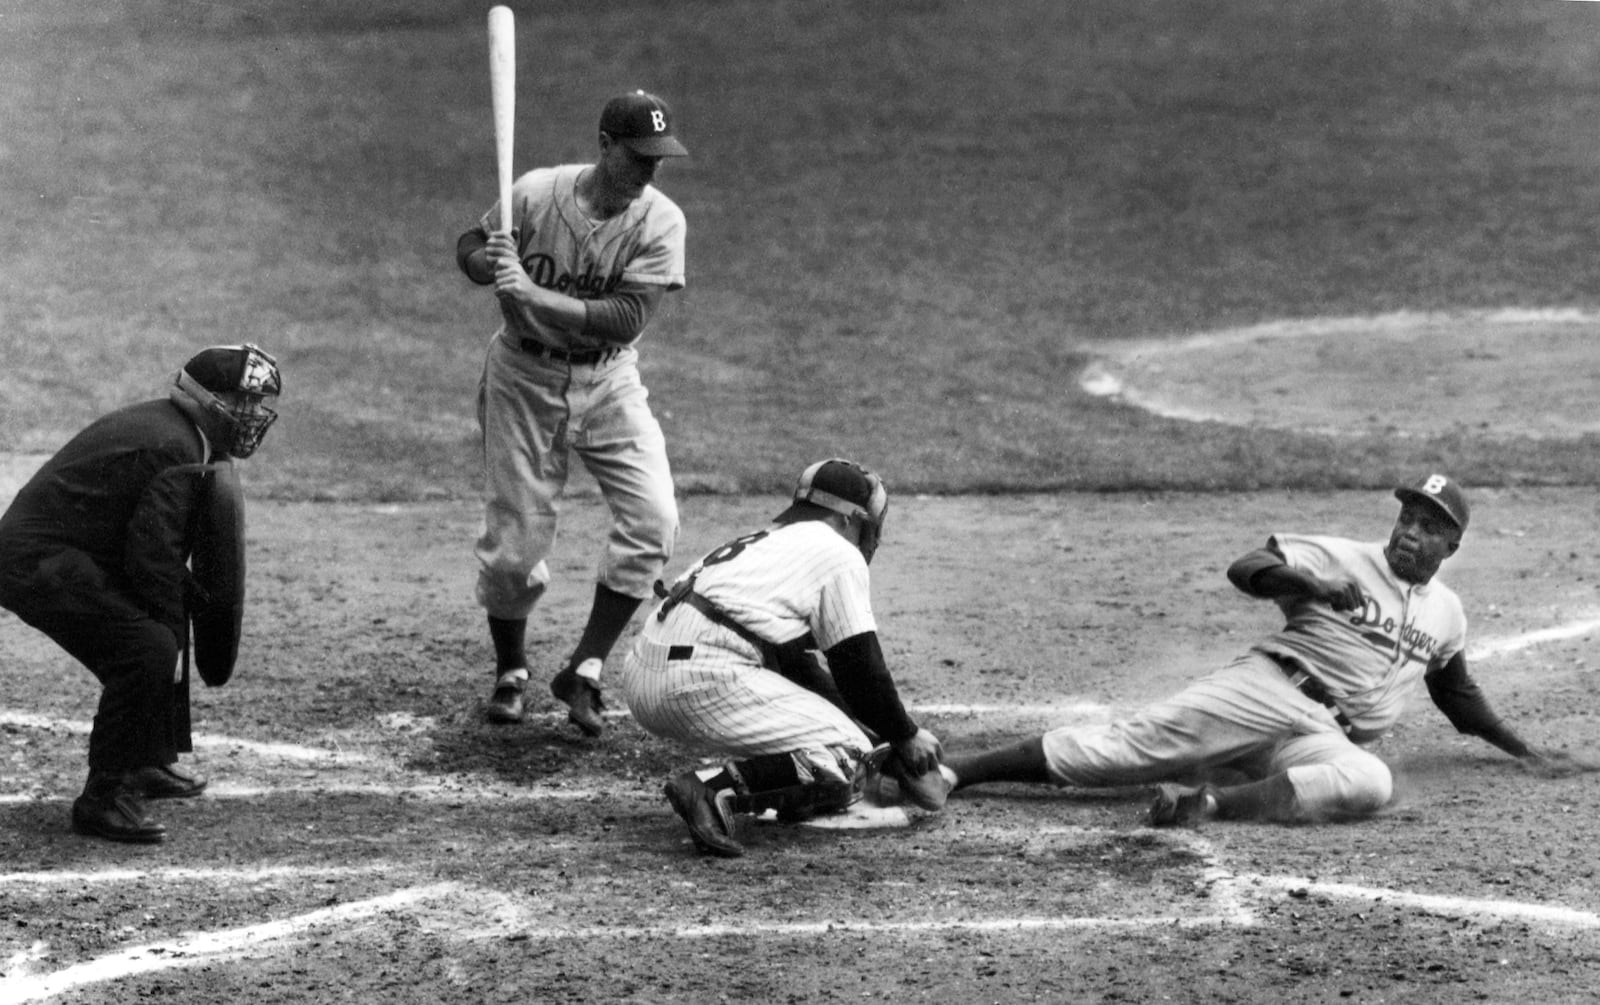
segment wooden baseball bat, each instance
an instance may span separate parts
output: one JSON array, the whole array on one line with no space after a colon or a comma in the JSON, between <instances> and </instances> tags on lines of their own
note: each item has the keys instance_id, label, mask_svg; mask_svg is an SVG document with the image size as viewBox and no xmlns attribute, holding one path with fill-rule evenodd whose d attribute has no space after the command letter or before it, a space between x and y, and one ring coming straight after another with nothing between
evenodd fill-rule
<instances>
[{"instance_id":1,"label":"wooden baseball bat","mask_svg":"<svg viewBox=\"0 0 1600 1005\"><path fill-rule=\"evenodd\" d=\"M508 6L499 5L491 8L488 13L489 64L499 192L499 230L508 233L512 228L513 145L515 104L515 28L513 12Z\"/></svg>"}]
</instances>

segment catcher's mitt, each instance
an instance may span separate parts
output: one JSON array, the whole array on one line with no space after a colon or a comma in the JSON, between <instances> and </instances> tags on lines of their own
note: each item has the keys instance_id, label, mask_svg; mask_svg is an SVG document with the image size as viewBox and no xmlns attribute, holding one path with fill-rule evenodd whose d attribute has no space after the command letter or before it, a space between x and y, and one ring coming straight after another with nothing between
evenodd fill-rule
<instances>
[{"instance_id":1,"label":"catcher's mitt","mask_svg":"<svg viewBox=\"0 0 1600 1005\"><path fill-rule=\"evenodd\" d=\"M926 811L937 812L943 808L953 785L953 776L942 763L934 770L915 775L910 773L891 745L885 744L875 748L863 759L860 769L862 798L871 805L882 807L901 806L908 802Z\"/></svg>"},{"instance_id":2,"label":"catcher's mitt","mask_svg":"<svg viewBox=\"0 0 1600 1005\"><path fill-rule=\"evenodd\" d=\"M242 633L245 568L244 501L237 471L230 461L212 466L206 510L199 517L190 565L196 591L190 610L195 664L201 678L207 686L222 686L232 677Z\"/></svg>"}]
</instances>

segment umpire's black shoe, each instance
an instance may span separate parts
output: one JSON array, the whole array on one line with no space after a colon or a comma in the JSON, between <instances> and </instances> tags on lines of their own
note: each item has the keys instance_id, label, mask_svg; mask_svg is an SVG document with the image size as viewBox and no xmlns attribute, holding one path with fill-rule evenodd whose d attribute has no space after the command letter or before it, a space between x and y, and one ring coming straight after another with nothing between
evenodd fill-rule
<instances>
[{"instance_id":1,"label":"umpire's black shoe","mask_svg":"<svg viewBox=\"0 0 1600 1005\"><path fill-rule=\"evenodd\" d=\"M190 798L198 796L207 788L207 781L184 770L175 763L162 766L149 766L129 772L124 779L124 784L135 793L149 799L167 799Z\"/></svg>"},{"instance_id":2,"label":"umpire's black shoe","mask_svg":"<svg viewBox=\"0 0 1600 1005\"><path fill-rule=\"evenodd\" d=\"M159 843L165 841L166 827L148 818L137 795L126 787L120 787L104 794L92 794L88 789L74 801L72 809L72 829L78 834L129 843Z\"/></svg>"},{"instance_id":3,"label":"umpire's black shoe","mask_svg":"<svg viewBox=\"0 0 1600 1005\"><path fill-rule=\"evenodd\" d=\"M578 674L578 666L591 663L601 664L599 659L589 659L576 666L570 666L558 673L550 682L550 689L554 697L566 704L569 709L568 720L590 738L599 737L604 729L603 711L605 707L599 686L594 680ZM597 666L593 668L597 672L601 667Z\"/></svg>"},{"instance_id":4,"label":"umpire's black shoe","mask_svg":"<svg viewBox=\"0 0 1600 1005\"><path fill-rule=\"evenodd\" d=\"M707 786L694 771L687 771L672 779L665 787L665 794L676 813L684 820L697 847L702 852L720 857L731 858L743 856L745 850L733 837L733 814L731 806L732 794L727 791L716 791Z\"/></svg>"}]
</instances>

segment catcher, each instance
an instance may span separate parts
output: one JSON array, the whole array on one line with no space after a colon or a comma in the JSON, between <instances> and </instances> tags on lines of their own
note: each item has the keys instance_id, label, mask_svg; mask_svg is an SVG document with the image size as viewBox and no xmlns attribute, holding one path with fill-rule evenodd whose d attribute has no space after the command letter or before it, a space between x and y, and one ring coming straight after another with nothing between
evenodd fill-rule
<instances>
[{"instance_id":1,"label":"catcher","mask_svg":"<svg viewBox=\"0 0 1600 1005\"><path fill-rule=\"evenodd\" d=\"M274 359L252 344L211 347L192 357L174 376L166 398L129 405L96 420L70 440L23 486L0 521L0 604L48 636L95 675L103 687L88 743L89 778L72 806L72 828L82 834L123 842L163 842L166 828L149 817L142 800L198 796L207 782L177 766L177 754L193 750L189 733L189 621L194 618L195 665L208 686L227 681L237 652L243 596L243 504L231 459L250 457L277 416L267 403L281 392L281 377Z\"/></svg>"},{"instance_id":2,"label":"catcher","mask_svg":"<svg viewBox=\"0 0 1600 1005\"><path fill-rule=\"evenodd\" d=\"M1287 624L1225 667L1200 678L1176 695L1104 726L1059 728L1015 745L949 760L957 788L998 781L1049 783L1059 786L1110 787L1159 782L1149 816L1153 826L1194 825L1208 818L1302 821L1373 814L1392 798L1392 775L1385 763L1365 748L1394 725L1419 679L1457 731L1479 737L1542 773L1562 773L1571 764L1531 748L1494 713L1466 667L1466 619L1457 595L1434 577L1445 559L1457 551L1469 518L1468 502L1457 483L1437 473L1394 491L1402 506L1388 542L1360 542L1334 537L1279 534L1233 563L1226 574L1239 591L1278 603ZM1179 783L1213 774L1227 768L1250 781L1233 785Z\"/></svg>"},{"instance_id":3,"label":"catcher","mask_svg":"<svg viewBox=\"0 0 1600 1005\"><path fill-rule=\"evenodd\" d=\"M860 797L869 767L888 773L901 794L929 811L942 807L948 788L939 770L940 741L906 714L884 660L871 607L868 567L880 540L889 498L879 477L846 459L815 462L802 473L791 503L769 526L726 543L699 559L664 595L626 656L623 674L624 697L635 720L648 731L730 759L707 778L690 769L669 780L664 793L702 853L733 858L745 853L735 834L735 814L773 811L789 823L844 810ZM876 752L868 729L887 742ZM826 673L815 660L817 650L826 657Z\"/></svg>"}]
</instances>

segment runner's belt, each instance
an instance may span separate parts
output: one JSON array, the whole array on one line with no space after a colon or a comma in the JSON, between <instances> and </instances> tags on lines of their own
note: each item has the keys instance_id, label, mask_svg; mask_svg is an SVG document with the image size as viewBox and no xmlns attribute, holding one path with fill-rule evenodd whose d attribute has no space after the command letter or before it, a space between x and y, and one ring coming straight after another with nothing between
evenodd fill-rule
<instances>
[{"instance_id":1,"label":"runner's belt","mask_svg":"<svg viewBox=\"0 0 1600 1005\"><path fill-rule=\"evenodd\" d=\"M1333 713L1336 721L1347 734L1352 728L1351 722L1328 691L1323 683L1307 671L1299 661L1291 657L1271 652L1264 654L1276 664L1294 687L1307 697L1330 709Z\"/></svg>"},{"instance_id":2,"label":"runner's belt","mask_svg":"<svg viewBox=\"0 0 1600 1005\"><path fill-rule=\"evenodd\" d=\"M621 350L616 348L570 351L553 348L533 339L522 337L516 337L516 343L522 351L539 358L546 358L575 365L593 365L614 358Z\"/></svg>"}]
</instances>

